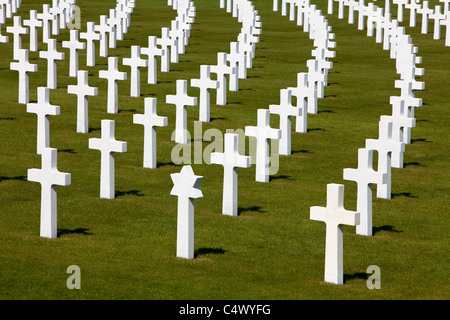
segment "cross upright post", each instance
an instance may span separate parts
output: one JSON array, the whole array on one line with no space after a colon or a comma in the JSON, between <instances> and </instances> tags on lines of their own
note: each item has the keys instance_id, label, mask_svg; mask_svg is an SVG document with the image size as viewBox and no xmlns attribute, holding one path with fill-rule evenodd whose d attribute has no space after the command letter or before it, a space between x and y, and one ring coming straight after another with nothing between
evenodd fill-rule
<instances>
[{"instance_id":1,"label":"cross upright post","mask_svg":"<svg viewBox=\"0 0 450 320\"><path fill-rule=\"evenodd\" d=\"M47 59L47 87L51 89L57 89L57 65L56 60L64 60L65 54L57 51L57 39L49 39L47 43L47 47L48 47L47 51L39 51L39 57L42 58Z\"/></svg>"},{"instance_id":2,"label":"cross upright post","mask_svg":"<svg viewBox=\"0 0 450 320\"><path fill-rule=\"evenodd\" d=\"M37 29L43 27L43 21L39 20L37 17L37 10L30 10L30 15L29 20L24 20L23 25L29 27L30 41L30 46L29 50L33 52L39 51L38 50L38 36Z\"/></svg>"},{"instance_id":3,"label":"cross upright post","mask_svg":"<svg viewBox=\"0 0 450 320\"><path fill-rule=\"evenodd\" d=\"M101 37L100 38L100 49L99 53L100 57L108 57L108 34L112 33L114 27L108 24L107 19L108 21L108 17L105 15L101 15L100 18L100 24L94 27L95 31L99 32Z\"/></svg>"},{"instance_id":4,"label":"cross upright post","mask_svg":"<svg viewBox=\"0 0 450 320\"><path fill-rule=\"evenodd\" d=\"M86 48L87 52L86 53L87 57L86 64L88 66L95 66L96 62L95 61L95 41L97 41L101 40L101 34L96 32L95 29L95 23L93 22L87 22L87 28L86 32L84 32L80 33L80 38L86 40Z\"/></svg>"},{"instance_id":5,"label":"cross upright post","mask_svg":"<svg viewBox=\"0 0 450 320\"><path fill-rule=\"evenodd\" d=\"M77 76L78 68L78 50L85 50L86 48L86 44L78 40L79 36L78 33L79 31L75 29L71 30L70 31L70 40L68 41L63 41L62 43L62 47L69 49L69 76L71 77L75 77Z\"/></svg>"},{"instance_id":6,"label":"cross upright post","mask_svg":"<svg viewBox=\"0 0 450 320\"><path fill-rule=\"evenodd\" d=\"M107 113L118 113L118 86L117 81L122 80L122 81L127 79L127 72L118 72L118 57L108 57L108 70L99 70L99 77L107 80L108 84Z\"/></svg>"},{"instance_id":7,"label":"cross upright post","mask_svg":"<svg viewBox=\"0 0 450 320\"><path fill-rule=\"evenodd\" d=\"M148 47L142 48L141 53L148 56L147 64L148 68L148 78L147 80L148 84L157 84L157 56L161 56L162 60L165 54L164 50L157 47L157 36L148 36Z\"/></svg>"},{"instance_id":8,"label":"cross upright post","mask_svg":"<svg viewBox=\"0 0 450 320\"><path fill-rule=\"evenodd\" d=\"M29 77L28 72L38 72L38 65L29 63L29 53L28 49L21 49L19 53L18 62L10 62L10 69L13 70L18 71L19 75L18 94L18 102L21 104L27 104L29 101Z\"/></svg>"},{"instance_id":9,"label":"cross upright post","mask_svg":"<svg viewBox=\"0 0 450 320\"><path fill-rule=\"evenodd\" d=\"M19 54L19 52L22 48L22 35L28 34L29 33L29 29L25 27L22 27L22 20L21 16L14 16L14 22L13 26L6 27L6 32L13 34L13 58L14 60L18 60Z\"/></svg>"},{"instance_id":10,"label":"cross upright post","mask_svg":"<svg viewBox=\"0 0 450 320\"><path fill-rule=\"evenodd\" d=\"M157 98L145 98L145 109L144 114L133 114L133 123L140 124L144 126L144 134L143 167L153 169L157 167L156 148L157 148L156 139L156 127L163 127L167 126L168 122L168 118L166 117L158 116L156 111L157 105Z\"/></svg>"},{"instance_id":11,"label":"cross upright post","mask_svg":"<svg viewBox=\"0 0 450 320\"><path fill-rule=\"evenodd\" d=\"M217 105L227 105L227 85L226 74L230 75L236 72L235 68L228 66L227 61L227 53L218 52L217 58L217 65L211 66L211 72L217 74L217 80L219 84L217 91L216 102Z\"/></svg>"},{"instance_id":12,"label":"cross upright post","mask_svg":"<svg viewBox=\"0 0 450 320\"><path fill-rule=\"evenodd\" d=\"M57 186L67 186L71 184L71 174L58 171L57 166L57 149L51 148L44 148L42 155L42 164L41 169L28 169L28 181L37 182L41 184L41 207L40 211L41 215L40 222L40 236L43 237L52 239L57 237Z\"/></svg>"},{"instance_id":13,"label":"cross upright post","mask_svg":"<svg viewBox=\"0 0 450 320\"><path fill-rule=\"evenodd\" d=\"M307 113L317 113L317 92L312 85L311 86L308 80L308 73L297 73L297 87L289 87L288 90L290 90L293 96L295 96L297 100L297 108L302 110L296 118L296 132L305 133L307 132Z\"/></svg>"},{"instance_id":14,"label":"cross upright post","mask_svg":"<svg viewBox=\"0 0 450 320\"><path fill-rule=\"evenodd\" d=\"M207 65L200 65L200 79L191 79L191 86L196 87L200 89L199 106L199 121L204 122L210 122L210 89L217 89L219 85L218 81L211 80L210 75L211 69L210 71L211 66Z\"/></svg>"},{"instance_id":15,"label":"cross upright post","mask_svg":"<svg viewBox=\"0 0 450 320\"><path fill-rule=\"evenodd\" d=\"M114 120L101 120L101 139L93 138L89 139L89 149L99 150L101 153L101 164L100 187L100 198L111 199L115 199L115 153L117 152L122 153L127 152L127 142L119 141L115 140L115 124Z\"/></svg>"},{"instance_id":16,"label":"cross upright post","mask_svg":"<svg viewBox=\"0 0 450 320\"><path fill-rule=\"evenodd\" d=\"M356 228L356 233L360 235L372 236L373 232L372 223L372 184L385 184L387 178L385 173L374 171L372 166L373 160L373 150L363 148L358 149L358 169L344 169L343 179L346 180L357 182L357 210L360 214L360 223Z\"/></svg>"},{"instance_id":17,"label":"cross upright post","mask_svg":"<svg viewBox=\"0 0 450 320\"><path fill-rule=\"evenodd\" d=\"M43 43L47 43L50 38L50 23L55 19L54 15L50 12L50 5L48 4L44 4L43 7L43 12L37 14L37 18L43 21Z\"/></svg>"},{"instance_id":18,"label":"cross upright post","mask_svg":"<svg viewBox=\"0 0 450 320\"><path fill-rule=\"evenodd\" d=\"M130 83L130 97L140 97L140 67L148 67L148 61L141 58L141 50L140 46L131 46L131 58L123 58L123 65L129 66L131 70Z\"/></svg>"},{"instance_id":19,"label":"cross upright post","mask_svg":"<svg viewBox=\"0 0 450 320\"><path fill-rule=\"evenodd\" d=\"M327 184L327 203L326 207L322 207L314 206L310 208L310 220L322 221L326 223L325 265L324 280L327 282L339 285L342 285L344 281L343 276L343 225L357 226L360 221L360 216L359 212L348 211L344 209L344 185L338 184Z\"/></svg>"}]
</instances>

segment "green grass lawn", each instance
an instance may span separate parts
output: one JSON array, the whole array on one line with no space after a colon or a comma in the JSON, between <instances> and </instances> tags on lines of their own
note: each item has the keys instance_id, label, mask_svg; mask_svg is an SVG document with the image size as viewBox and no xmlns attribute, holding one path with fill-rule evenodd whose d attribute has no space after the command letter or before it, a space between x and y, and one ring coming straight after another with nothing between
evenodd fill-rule
<instances>
[{"instance_id":1,"label":"green grass lawn","mask_svg":"<svg viewBox=\"0 0 450 320\"><path fill-rule=\"evenodd\" d=\"M336 36L337 47L324 98L318 101L319 114L308 116L308 133L292 133L292 155L279 157L279 169L268 184L255 182L255 166L239 170L239 217L221 215L223 167L216 165L192 164L195 173L204 177L201 187L204 197L195 201L195 260L176 258L176 238L177 198L169 194L172 187L171 173L180 172L181 166L172 163L171 153L176 144L170 139L175 126L175 106L165 104L165 95L175 93L175 80L198 78L201 64L216 64L218 52L229 52L229 43L236 40L241 26L236 19L219 7L219 0L195 0L197 14L186 51L178 64L171 64L171 73L158 73L158 85L146 85L147 72L142 70L141 98L130 98L129 80L119 82L119 114L106 114L106 80L98 78L98 71L107 69L107 58L97 57L96 67L85 67L85 52L80 52L80 70L89 70L89 85L99 88L98 96L89 98L89 134L76 134L76 96L67 94L67 86L77 82L68 76L69 51L61 47L61 41L68 39L69 31L63 29L57 39L66 59L58 63L58 89L50 91L50 103L61 106L61 116L50 116L50 146L58 149L58 170L72 174L72 185L58 188L58 238L51 240L39 237L40 209L40 184L27 181L27 168L41 168L40 157L36 153L36 114L26 113L26 106L17 103L18 74L8 68L12 58L12 42L0 45L0 142L0 299L449 299L449 251L450 107L450 48L444 46L444 27L440 40L432 40L432 21L428 35L420 34L420 18L416 28L406 28L423 59L425 90L415 94L423 100L424 107L416 109L417 126L412 131L412 143L406 146L405 168L392 170L392 200L373 199L374 237L356 236L354 227L344 226L344 285L336 286L323 282L325 237L325 223L309 220L309 207L325 205L327 183L345 184L345 208L356 211L356 183L343 180L343 168L356 168L358 148L365 147L365 139L378 137L378 117L391 114L390 96L401 93L395 86L395 63L375 40L344 20L337 19L337 3L334 15L326 15L327 0L314 0L325 15ZM279 102L280 89L296 86L297 72L307 72L306 61L311 58L312 42L302 28L272 10L272 0L253 0L263 23L263 30L248 78L239 82L240 92L228 92L228 106L215 106L215 93L211 94L211 122L203 124L202 129L236 130L256 123L256 110ZM138 0L128 33L108 55L120 57L119 70L129 72L129 67L121 65L121 58L130 57L130 45L146 46L148 35L161 36L161 27L169 27L176 14L164 0ZM116 120L116 140L128 141L128 153L116 154L116 199L99 199L100 152L88 149L88 138L99 138L101 119ZM143 127L132 123L133 114L144 112L144 97L157 97L159 115L168 116L169 126L157 129L158 169L142 169ZM83 32L88 21L99 22L99 15L106 14L115 6L116 0L79 1ZM46 86L46 60L30 52L30 62L38 64L39 72L30 74L30 101L36 101L36 87ZM368 290L366 268L375 264L381 269L381 290ZM66 285L69 265L78 265L81 271L81 290L69 290ZM23 0L19 13L26 20L31 9L41 10L44 1ZM198 115L198 107L188 107L188 126L192 134ZM189 95L198 96L198 89L189 87ZM278 117L272 116L271 125L278 128ZM408 25L409 10L405 12L404 26ZM22 46L28 49L28 39L25 35ZM211 143L204 140L203 149Z\"/></svg>"}]
</instances>

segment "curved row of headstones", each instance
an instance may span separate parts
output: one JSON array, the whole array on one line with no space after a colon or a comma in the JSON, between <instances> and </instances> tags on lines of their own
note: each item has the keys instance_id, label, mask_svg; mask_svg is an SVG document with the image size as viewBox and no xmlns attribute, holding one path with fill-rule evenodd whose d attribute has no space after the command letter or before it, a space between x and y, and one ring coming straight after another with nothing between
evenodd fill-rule
<instances>
[{"instance_id":1,"label":"curved row of headstones","mask_svg":"<svg viewBox=\"0 0 450 320\"><path fill-rule=\"evenodd\" d=\"M327 184L327 207L310 207L310 219L326 222L325 281L337 284L343 284L342 224L356 226L356 233L360 235L372 236L372 186L377 185L377 198L391 199L391 167L403 168L403 154L405 150L405 144L410 143L410 129L415 126L414 108L422 106L422 99L415 98L414 90L424 90L424 83L416 80L416 75L424 75L424 70L416 66L422 60L416 55L417 49L412 43L411 37L405 34L405 28L398 26L398 21L389 19L388 14L386 20L380 21L376 24L377 41L383 42L383 48L390 50L390 57L396 60L396 70L401 79L395 81L395 87L401 89L401 96L390 96L390 102L392 106L392 115L381 115L379 125L379 139L366 139L365 148L358 149L358 169L345 168L343 172L343 180L357 182L357 212L352 212L344 209L344 184ZM366 13L368 17L382 13L382 9L368 6ZM373 168L373 151L378 151L378 167L376 172ZM374 36L370 31L372 21L368 18L367 22L368 36ZM359 29L363 30L366 24L360 20Z\"/></svg>"},{"instance_id":2,"label":"curved row of headstones","mask_svg":"<svg viewBox=\"0 0 450 320\"><path fill-rule=\"evenodd\" d=\"M433 20L433 39L437 40L441 39L441 27L445 25L445 46L450 46L450 0L439 0L443 5L435 5L434 8L429 7L429 1L425 1L421 2L417 0L392 0L393 4L397 5L396 21L400 22L404 22L405 10L409 10L409 27L416 27L417 16L421 14L421 33L428 34L429 25L429 19ZM338 1L338 18L344 19L344 7L348 7L349 17L348 15L349 23L353 23L355 12L358 12L358 20L360 21L367 18L373 24L380 20L387 19L391 14L390 10L391 0L385 0L384 11L384 16L373 2L366 5L364 0L354 1L356 0L328 0L328 12L330 15L333 11L333 3ZM361 21L358 28L362 30Z\"/></svg>"},{"instance_id":3,"label":"curved row of headstones","mask_svg":"<svg viewBox=\"0 0 450 320\"><path fill-rule=\"evenodd\" d=\"M4 0L0 1L0 43L5 43L9 42L9 37L5 35L2 35L2 26L6 23L7 19L13 18L14 14L16 14L21 5L22 0Z\"/></svg>"}]
</instances>

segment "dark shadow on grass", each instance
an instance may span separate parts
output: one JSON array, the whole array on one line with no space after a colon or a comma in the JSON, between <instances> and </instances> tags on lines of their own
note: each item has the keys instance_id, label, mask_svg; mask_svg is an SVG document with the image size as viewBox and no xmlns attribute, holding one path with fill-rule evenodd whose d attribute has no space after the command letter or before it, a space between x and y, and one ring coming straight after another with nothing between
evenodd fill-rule
<instances>
[{"instance_id":1,"label":"dark shadow on grass","mask_svg":"<svg viewBox=\"0 0 450 320\"><path fill-rule=\"evenodd\" d=\"M404 167L413 166L420 166L422 167L426 166L418 162L407 162L403 164Z\"/></svg>"},{"instance_id":2,"label":"dark shadow on grass","mask_svg":"<svg viewBox=\"0 0 450 320\"><path fill-rule=\"evenodd\" d=\"M14 117L3 117L1 118L0 119L1 120L6 120L11 121L12 120L16 120L16 118Z\"/></svg>"},{"instance_id":3,"label":"dark shadow on grass","mask_svg":"<svg viewBox=\"0 0 450 320\"><path fill-rule=\"evenodd\" d=\"M77 228L75 229L58 229L57 234L58 238L59 237L69 234L73 234L88 235L92 235L92 233L88 231L90 230L86 228Z\"/></svg>"},{"instance_id":4,"label":"dark shadow on grass","mask_svg":"<svg viewBox=\"0 0 450 320\"><path fill-rule=\"evenodd\" d=\"M0 176L0 182L8 180L25 181L27 181L26 176L16 176L12 177Z\"/></svg>"},{"instance_id":5,"label":"dark shadow on grass","mask_svg":"<svg viewBox=\"0 0 450 320\"><path fill-rule=\"evenodd\" d=\"M374 235L379 232L384 231L398 233L404 232L400 230L396 230L394 226L390 225L383 225L378 227L373 226L372 230Z\"/></svg>"},{"instance_id":6,"label":"dark shadow on grass","mask_svg":"<svg viewBox=\"0 0 450 320\"><path fill-rule=\"evenodd\" d=\"M211 117L210 120L211 122L217 120L227 120L227 118L223 117Z\"/></svg>"},{"instance_id":7,"label":"dark shadow on grass","mask_svg":"<svg viewBox=\"0 0 450 320\"><path fill-rule=\"evenodd\" d=\"M402 192L400 193L391 193L391 198L400 197L417 198L419 197L414 195L413 195L409 192Z\"/></svg>"},{"instance_id":8,"label":"dark shadow on grass","mask_svg":"<svg viewBox=\"0 0 450 320\"><path fill-rule=\"evenodd\" d=\"M119 110L118 113L128 112L132 113L136 112L136 109L121 109L123 110Z\"/></svg>"},{"instance_id":9,"label":"dark shadow on grass","mask_svg":"<svg viewBox=\"0 0 450 320\"><path fill-rule=\"evenodd\" d=\"M321 113L337 113L335 111L329 110L318 110L319 115Z\"/></svg>"},{"instance_id":10,"label":"dark shadow on grass","mask_svg":"<svg viewBox=\"0 0 450 320\"><path fill-rule=\"evenodd\" d=\"M307 132L320 131L328 131L328 130L321 128L311 128L307 130L309 131Z\"/></svg>"},{"instance_id":11,"label":"dark shadow on grass","mask_svg":"<svg viewBox=\"0 0 450 320\"><path fill-rule=\"evenodd\" d=\"M310 151L308 150L303 149L299 150L293 150L292 149L291 154L302 153L310 153Z\"/></svg>"},{"instance_id":12,"label":"dark shadow on grass","mask_svg":"<svg viewBox=\"0 0 450 320\"><path fill-rule=\"evenodd\" d=\"M369 279L369 274L360 272L352 274L344 274L344 283L350 280L357 279L359 279L367 281L368 277Z\"/></svg>"},{"instance_id":13,"label":"dark shadow on grass","mask_svg":"<svg viewBox=\"0 0 450 320\"><path fill-rule=\"evenodd\" d=\"M266 211L263 211L261 206L252 206L248 207L238 207L238 215L240 215L244 212L258 212L263 213Z\"/></svg>"},{"instance_id":14,"label":"dark shadow on grass","mask_svg":"<svg viewBox=\"0 0 450 320\"><path fill-rule=\"evenodd\" d=\"M291 176L285 175L279 175L275 176L271 176L269 177L269 181L278 180L293 180Z\"/></svg>"},{"instance_id":15,"label":"dark shadow on grass","mask_svg":"<svg viewBox=\"0 0 450 320\"><path fill-rule=\"evenodd\" d=\"M172 162L157 162L157 167L172 166L178 166L178 165Z\"/></svg>"},{"instance_id":16,"label":"dark shadow on grass","mask_svg":"<svg viewBox=\"0 0 450 320\"><path fill-rule=\"evenodd\" d=\"M417 139L411 139L411 144L419 142L430 143L434 142L432 141L430 141L425 138L419 138Z\"/></svg>"},{"instance_id":17,"label":"dark shadow on grass","mask_svg":"<svg viewBox=\"0 0 450 320\"><path fill-rule=\"evenodd\" d=\"M116 198L122 196L129 195L136 196L140 197L144 195L140 193L142 192L138 190L120 191L117 190L115 193L115 196Z\"/></svg>"},{"instance_id":18,"label":"dark shadow on grass","mask_svg":"<svg viewBox=\"0 0 450 320\"><path fill-rule=\"evenodd\" d=\"M102 129L99 127L89 127L89 132L95 131L99 131Z\"/></svg>"},{"instance_id":19,"label":"dark shadow on grass","mask_svg":"<svg viewBox=\"0 0 450 320\"><path fill-rule=\"evenodd\" d=\"M60 152L73 154L76 154L77 152L73 149L61 149L57 151Z\"/></svg>"},{"instance_id":20,"label":"dark shadow on grass","mask_svg":"<svg viewBox=\"0 0 450 320\"><path fill-rule=\"evenodd\" d=\"M203 247L205 248L200 248L194 251L194 257L197 257L201 255L214 254L225 254L227 251L220 248L211 248Z\"/></svg>"}]
</instances>

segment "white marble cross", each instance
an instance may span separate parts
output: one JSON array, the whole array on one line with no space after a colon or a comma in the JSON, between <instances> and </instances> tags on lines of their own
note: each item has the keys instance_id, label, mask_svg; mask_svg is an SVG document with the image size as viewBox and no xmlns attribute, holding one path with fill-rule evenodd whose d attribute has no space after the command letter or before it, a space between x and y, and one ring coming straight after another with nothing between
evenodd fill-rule
<instances>
[{"instance_id":1,"label":"white marble cross","mask_svg":"<svg viewBox=\"0 0 450 320\"><path fill-rule=\"evenodd\" d=\"M57 238L57 186L67 186L71 184L71 174L58 171L57 166L57 149L51 148L45 148L42 154L41 165L41 169L28 169L28 181L37 182L41 184L41 208L40 212L41 216L40 221L40 236L47 238Z\"/></svg>"},{"instance_id":2,"label":"white marble cross","mask_svg":"<svg viewBox=\"0 0 450 320\"><path fill-rule=\"evenodd\" d=\"M37 10L30 10L30 15L29 20L24 20L23 25L29 27L30 43L29 51L34 52L38 51L38 34L37 32L38 28L42 28L43 26L43 22L37 18Z\"/></svg>"},{"instance_id":3,"label":"white marble cross","mask_svg":"<svg viewBox=\"0 0 450 320\"><path fill-rule=\"evenodd\" d=\"M88 118L88 96L97 96L98 92L98 88L94 87L90 87L88 84L88 71L79 70L77 78L77 85L69 85L67 88L69 94L73 94L77 95L77 133L89 133Z\"/></svg>"},{"instance_id":4,"label":"white marble cross","mask_svg":"<svg viewBox=\"0 0 450 320\"><path fill-rule=\"evenodd\" d=\"M18 62L10 62L10 69L14 70L19 72L18 95L18 102L21 104L27 104L29 101L29 77L28 72L37 72L38 69L38 65L29 63L29 53L28 49L21 49L18 58Z\"/></svg>"},{"instance_id":5,"label":"white marble cross","mask_svg":"<svg viewBox=\"0 0 450 320\"><path fill-rule=\"evenodd\" d=\"M118 113L118 86L117 81L122 80L122 81L127 79L127 72L118 72L118 57L108 57L108 70L99 70L99 78L107 79L108 83L108 87L107 110L108 113Z\"/></svg>"},{"instance_id":6,"label":"white marble cross","mask_svg":"<svg viewBox=\"0 0 450 320\"><path fill-rule=\"evenodd\" d=\"M122 153L127 152L127 142L119 141L115 140L115 124L114 120L101 120L101 138L89 138L89 149L99 150L101 153L101 163L100 186L100 198L111 199L115 199L115 153L117 152Z\"/></svg>"},{"instance_id":7,"label":"white marble cross","mask_svg":"<svg viewBox=\"0 0 450 320\"><path fill-rule=\"evenodd\" d=\"M440 38L441 20L444 20L446 16L446 15L441 13L441 6L435 6L434 13L430 14L429 17L430 18L434 20L434 28L433 39L435 40L439 40Z\"/></svg>"},{"instance_id":8,"label":"white marble cross","mask_svg":"<svg viewBox=\"0 0 450 320\"><path fill-rule=\"evenodd\" d=\"M110 39L109 48L116 48L116 44L117 40L123 40L123 31L122 20L118 15L118 11L115 9L110 9L109 13L110 11L108 22L112 27L113 25L115 30L114 35L114 39L111 39L111 36Z\"/></svg>"},{"instance_id":9,"label":"white marble cross","mask_svg":"<svg viewBox=\"0 0 450 320\"><path fill-rule=\"evenodd\" d=\"M178 54L184 54L185 52L185 39L184 39L186 35L184 30L180 28L180 24L178 20L172 20L171 23L170 35L172 39L176 39L177 41L177 46Z\"/></svg>"},{"instance_id":10,"label":"white marble cross","mask_svg":"<svg viewBox=\"0 0 450 320\"><path fill-rule=\"evenodd\" d=\"M406 4L405 3L405 8L409 9L410 11L410 17L409 26L411 27L415 27L416 25L416 13L422 6L421 4L416 2L416 0L409 0L411 1Z\"/></svg>"},{"instance_id":11,"label":"white marble cross","mask_svg":"<svg viewBox=\"0 0 450 320\"><path fill-rule=\"evenodd\" d=\"M289 87L288 89L297 100L297 108L301 110L300 115L296 119L296 132L305 133L307 132L307 113L317 113L317 90L315 90L313 85L309 83L308 78L308 73L297 73L297 87Z\"/></svg>"},{"instance_id":12,"label":"white marble cross","mask_svg":"<svg viewBox=\"0 0 450 320\"><path fill-rule=\"evenodd\" d=\"M378 167L377 172L386 174L386 180L384 184L377 184L377 198L391 199L391 159L393 153L403 153L405 150L405 144L392 139L393 126L391 121L382 118L379 123L379 139L366 139L366 148L372 150L376 150L378 154Z\"/></svg>"},{"instance_id":13,"label":"white marble cross","mask_svg":"<svg viewBox=\"0 0 450 320\"><path fill-rule=\"evenodd\" d=\"M108 21L108 17L105 15L101 15L100 18L100 24L94 27L95 31L99 32L101 37L100 40L100 48L99 53L100 57L108 57L108 37L107 35L112 33L114 27L108 24L107 19Z\"/></svg>"},{"instance_id":14,"label":"white marble cross","mask_svg":"<svg viewBox=\"0 0 450 320\"><path fill-rule=\"evenodd\" d=\"M170 33L170 28L161 28L161 38L157 38L157 44L160 45L163 50L165 50L165 54L161 60L161 72L169 72L170 70L170 62L172 63L178 63L179 61L178 47L178 43L177 39L171 38ZM170 61L169 63L169 57L170 55Z\"/></svg>"},{"instance_id":15,"label":"white marble cross","mask_svg":"<svg viewBox=\"0 0 450 320\"><path fill-rule=\"evenodd\" d=\"M338 184L327 184L327 196L326 207L322 207L314 206L310 208L310 220L322 221L326 223L325 265L324 280L327 282L340 285L343 284L343 225L357 226L360 220L360 216L359 212L348 211L344 209L344 185Z\"/></svg>"},{"instance_id":16,"label":"white marble cross","mask_svg":"<svg viewBox=\"0 0 450 320\"><path fill-rule=\"evenodd\" d=\"M325 79L326 75L322 74L321 70L319 69L318 62L316 59L311 59L307 61L308 73L308 81L317 91L317 97L320 98L324 98L324 85L326 80ZM313 110L316 111L317 113L317 110Z\"/></svg>"},{"instance_id":17,"label":"white marble cross","mask_svg":"<svg viewBox=\"0 0 450 320\"><path fill-rule=\"evenodd\" d=\"M156 127L164 127L168 125L168 118L166 117L158 116L156 111L157 105L157 98L145 98L145 109L144 114L133 114L133 123L143 125L144 127L143 168L157 168L156 148L157 150L156 137Z\"/></svg>"},{"instance_id":18,"label":"white marble cross","mask_svg":"<svg viewBox=\"0 0 450 320\"><path fill-rule=\"evenodd\" d=\"M47 87L51 89L57 89L57 65L56 60L64 60L65 54L57 51L57 39L49 39L47 43L47 51L39 51L39 57L42 58L47 59Z\"/></svg>"},{"instance_id":19,"label":"white marble cross","mask_svg":"<svg viewBox=\"0 0 450 320\"><path fill-rule=\"evenodd\" d=\"M68 41L63 41L62 43L62 47L69 49L69 76L71 77L75 77L77 76L78 68L78 50L85 50L86 48L86 44L78 40L79 37L78 34L79 31L75 29L71 30L70 31L70 40Z\"/></svg>"},{"instance_id":20,"label":"white marble cross","mask_svg":"<svg viewBox=\"0 0 450 320\"><path fill-rule=\"evenodd\" d=\"M22 27L22 20L21 16L14 16L14 21L13 26L10 26L6 27L6 32L13 34L13 58L14 60L18 60L19 52L22 48L22 35L28 34L29 33L29 29L25 27Z\"/></svg>"},{"instance_id":21,"label":"white marble cross","mask_svg":"<svg viewBox=\"0 0 450 320\"><path fill-rule=\"evenodd\" d=\"M157 46L157 37L155 36L148 36L148 47L142 48L141 52L143 53L141 54L148 56L147 64L148 68L148 76L147 83L150 84L157 84L157 56L159 56L163 57L165 54L164 49L159 49Z\"/></svg>"},{"instance_id":22,"label":"white marble cross","mask_svg":"<svg viewBox=\"0 0 450 320\"><path fill-rule=\"evenodd\" d=\"M86 65L89 66L95 66L95 43L96 39L97 41L101 40L101 34L96 32L95 29L95 23L93 22L87 22L87 28L86 32L81 32L80 35L80 39L85 39L86 41Z\"/></svg>"},{"instance_id":23,"label":"white marble cross","mask_svg":"<svg viewBox=\"0 0 450 320\"><path fill-rule=\"evenodd\" d=\"M210 122L210 89L217 89L219 85L218 81L214 80L211 80L210 75L210 70L211 66L207 65L200 65L200 79L191 79L191 86L196 87L200 89L199 106L199 121L204 122Z\"/></svg>"},{"instance_id":24,"label":"white marble cross","mask_svg":"<svg viewBox=\"0 0 450 320\"><path fill-rule=\"evenodd\" d=\"M2 23L1 25L0 23L0 43L8 43L9 41L9 37L1 34Z\"/></svg>"},{"instance_id":25,"label":"white marble cross","mask_svg":"<svg viewBox=\"0 0 450 320\"><path fill-rule=\"evenodd\" d=\"M393 0L394 5L395 4L397 4L398 8L397 9L397 20L401 22L403 21L403 14L404 8L403 6L407 4L411 0Z\"/></svg>"},{"instance_id":26,"label":"white marble cross","mask_svg":"<svg viewBox=\"0 0 450 320\"><path fill-rule=\"evenodd\" d=\"M178 197L177 212L177 251L176 256L180 258L190 259L194 259L194 199L203 197L200 187L203 177L195 175L191 166L184 166L179 173L174 173L170 175L174 185L170 193L170 194Z\"/></svg>"},{"instance_id":27,"label":"white marble cross","mask_svg":"<svg viewBox=\"0 0 450 320\"><path fill-rule=\"evenodd\" d=\"M254 49L253 44L248 41L248 35L244 33L241 32L238 36L239 48L240 52L246 55L246 67L251 69L252 67L252 62L254 51Z\"/></svg>"},{"instance_id":28,"label":"white marble cross","mask_svg":"<svg viewBox=\"0 0 450 320\"><path fill-rule=\"evenodd\" d=\"M217 80L219 83L218 90L217 88L216 103L218 105L227 105L227 85L226 74L230 75L236 73L236 69L227 65L227 53L219 52L217 55L217 65L211 66L211 72L217 74Z\"/></svg>"},{"instance_id":29,"label":"white marble cross","mask_svg":"<svg viewBox=\"0 0 450 320\"><path fill-rule=\"evenodd\" d=\"M116 26L117 21L115 17L115 11L114 9L110 9L110 15L107 19L107 22L110 27L111 27L111 31L109 34L109 42L108 46L110 49L118 47L117 46L117 24Z\"/></svg>"},{"instance_id":30,"label":"white marble cross","mask_svg":"<svg viewBox=\"0 0 450 320\"><path fill-rule=\"evenodd\" d=\"M236 68L236 73L231 75L230 76L230 91L236 91L238 90L232 90L232 84L236 84L236 89L238 88L238 80L232 78L236 77L239 79L246 79L247 77L246 57L244 53L239 50L239 42L230 42L230 52L227 56L227 59L231 66Z\"/></svg>"},{"instance_id":31,"label":"white marble cross","mask_svg":"<svg viewBox=\"0 0 450 320\"><path fill-rule=\"evenodd\" d=\"M141 50L140 46L131 46L131 58L123 58L123 65L129 66L131 70L130 81L130 97L140 97L140 84L141 80L140 75L140 67L148 67L148 61L141 58Z\"/></svg>"},{"instance_id":32,"label":"white marble cross","mask_svg":"<svg viewBox=\"0 0 450 320\"><path fill-rule=\"evenodd\" d=\"M176 107L176 115L175 138L175 143L186 144L188 143L187 124L187 106L197 106L197 97L191 97L187 95L187 87L188 85L187 80L176 80L176 95L166 95L166 104L174 104Z\"/></svg>"},{"instance_id":33,"label":"white marble cross","mask_svg":"<svg viewBox=\"0 0 450 320\"><path fill-rule=\"evenodd\" d=\"M269 153L269 139L281 139L281 129L274 129L270 127L270 111L267 109L257 109L257 126L245 126L245 136L256 137L256 181L261 182L269 182L269 164L270 160Z\"/></svg>"},{"instance_id":34,"label":"white marble cross","mask_svg":"<svg viewBox=\"0 0 450 320\"><path fill-rule=\"evenodd\" d=\"M445 19L440 22L441 24L442 25L446 27L445 45L446 47L450 46L450 11L448 12L447 13Z\"/></svg>"},{"instance_id":35,"label":"white marble cross","mask_svg":"<svg viewBox=\"0 0 450 320\"><path fill-rule=\"evenodd\" d=\"M37 154L41 154L44 148L50 147L50 140L49 115L60 115L60 107L49 104L49 88L45 87L37 87L37 103L27 103L27 113L35 113L37 116Z\"/></svg>"},{"instance_id":36,"label":"white marble cross","mask_svg":"<svg viewBox=\"0 0 450 320\"><path fill-rule=\"evenodd\" d=\"M54 16L50 11L50 5L48 4L44 4L43 7L43 11L42 13L38 13L37 18L43 21L43 37L42 42L47 43L50 38L50 22L54 21Z\"/></svg>"},{"instance_id":37,"label":"white marble cross","mask_svg":"<svg viewBox=\"0 0 450 320\"><path fill-rule=\"evenodd\" d=\"M344 180L355 181L357 184L357 210L360 214L360 223L356 228L356 233L360 235L370 236L373 234L372 225L372 184L385 184L387 177L385 173L374 171L372 166L373 160L373 150L362 148L358 150L358 169L344 169L343 176Z\"/></svg>"},{"instance_id":38,"label":"white marble cross","mask_svg":"<svg viewBox=\"0 0 450 320\"><path fill-rule=\"evenodd\" d=\"M271 114L275 114L279 115L280 120L280 124L281 136L279 143L279 155L291 155L291 116L299 117L303 111L301 108L294 107L292 104L292 92L287 89L280 89L280 105L270 105L269 108Z\"/></svg>"},{"instance_id":39,"label":"white marble cross","mask_svg":"<svg viewBox=\"0 0 450 320\"><path fill-rule=\"evenodd\" d=\"M251 167L251 157L240 155L238 146L239 138L239 134L226 133L224 143L225 145L223 154L217 152L211 153L211 163L222 165L224 167L223 184L223 195L222 214L233 216L238 216L238 167L245 168Z\"/></svg>"}]
</instances>

